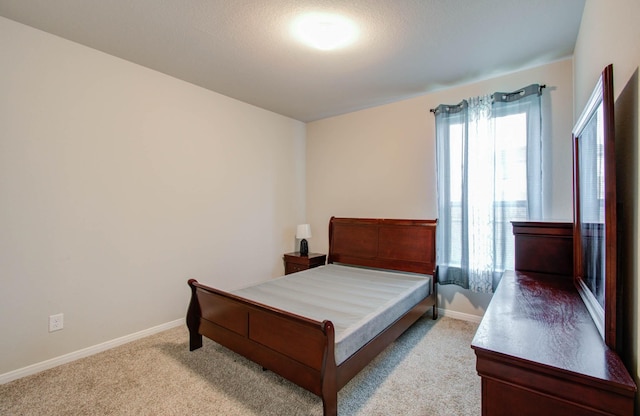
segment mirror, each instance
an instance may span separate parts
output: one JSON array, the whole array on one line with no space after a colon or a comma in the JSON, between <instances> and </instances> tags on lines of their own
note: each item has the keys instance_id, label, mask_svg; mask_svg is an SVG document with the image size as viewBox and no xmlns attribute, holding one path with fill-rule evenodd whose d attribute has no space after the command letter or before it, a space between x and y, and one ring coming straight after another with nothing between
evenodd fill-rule
<instances>
[{"instance_id":1,"label":"mirror","mask_svg":"<svg viewBox=\"0 0 640 416\"><path fill-rule=\"evenodd\" d=\"M612 64L603 71L593 92L573 131L574 163L574 280L579 292L606 344L615 351L617 338L616 327L617 310L616 295L617 277L616 262L616 207L615 152L613 113L613 77Z\"/></svg>"}]
</instances>

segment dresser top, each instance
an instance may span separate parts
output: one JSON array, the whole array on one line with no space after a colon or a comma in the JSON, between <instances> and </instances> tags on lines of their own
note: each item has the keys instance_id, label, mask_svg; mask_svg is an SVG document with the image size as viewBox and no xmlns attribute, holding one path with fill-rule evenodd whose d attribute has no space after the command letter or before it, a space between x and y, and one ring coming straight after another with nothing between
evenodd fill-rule
<instances>
[{"instance_id":1,"label":"dresser top","mask_svg":"<svg viewBox=\"0 0 640 416\"><path fill-rule=\"evenodd\" d=\"M551 275L506 271L472 342L472 348L479 354L491 354L497 357L518 362L524 366L532 364L538 367L542 366L560 376L583 378L589 382L601 383L613 388L635 392L636 387L617 354L608 348L601 337L571 279Z\"/></svg>"}]
</instances>

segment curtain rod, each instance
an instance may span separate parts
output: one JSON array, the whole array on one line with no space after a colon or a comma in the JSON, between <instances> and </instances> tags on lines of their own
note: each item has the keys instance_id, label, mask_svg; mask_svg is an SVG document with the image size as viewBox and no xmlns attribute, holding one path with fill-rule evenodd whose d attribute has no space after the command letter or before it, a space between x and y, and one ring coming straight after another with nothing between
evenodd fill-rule
<instances>
[{"instance_id":1,"label":"curtain rod","mask_svg":"<svg viewBox=\"0 0 640 416\"><path fill-rule=\"evenodd\" d=\"M546 84L543 84L539 86L540 91L541 90L545 88L546 88ZM434 108L432 109L430 109L431 114L432 113L435 113L436 109ZM521 90L518 90L514 93L516 93ZM514 94L513 92L512 94Z\"/></svg>"}]
</instances>

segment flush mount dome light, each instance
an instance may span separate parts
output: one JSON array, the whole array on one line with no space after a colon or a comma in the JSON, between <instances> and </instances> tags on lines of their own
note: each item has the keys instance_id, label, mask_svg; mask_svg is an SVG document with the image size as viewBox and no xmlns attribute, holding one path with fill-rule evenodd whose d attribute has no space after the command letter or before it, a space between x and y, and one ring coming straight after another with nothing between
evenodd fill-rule
<instances>
[{"instance_id":1,"label":"flush mount dome light","mask_svg":"<svg viewBox=\"0 0 640 416\"><path fill-rule=\"evenodd\" d=\"M342 16L324 13L310 13L299 17L293 21L292 29L294 36L304 43L321 50L329 50L344 47L354 42L358 35L358 30L354 23L348 19Z\"/></svg>"}]
</instances>

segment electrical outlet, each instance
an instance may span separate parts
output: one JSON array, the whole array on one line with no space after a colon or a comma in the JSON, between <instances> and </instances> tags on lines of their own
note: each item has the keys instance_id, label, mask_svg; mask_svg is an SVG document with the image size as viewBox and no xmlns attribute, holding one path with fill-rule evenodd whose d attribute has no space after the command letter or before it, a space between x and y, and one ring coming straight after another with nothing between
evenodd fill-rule
<instances>
[{"instance_id":1,"label":"electrical outlet","mask_svg":"<svg viewBox=\"0 0 640 416\"><path fill-rule=\"evenodd\" d=\"M53 331L63 330L64 318L62 313L58 314L49 316L49 332L55 332Z\"/></svg>"}]
</instances>

